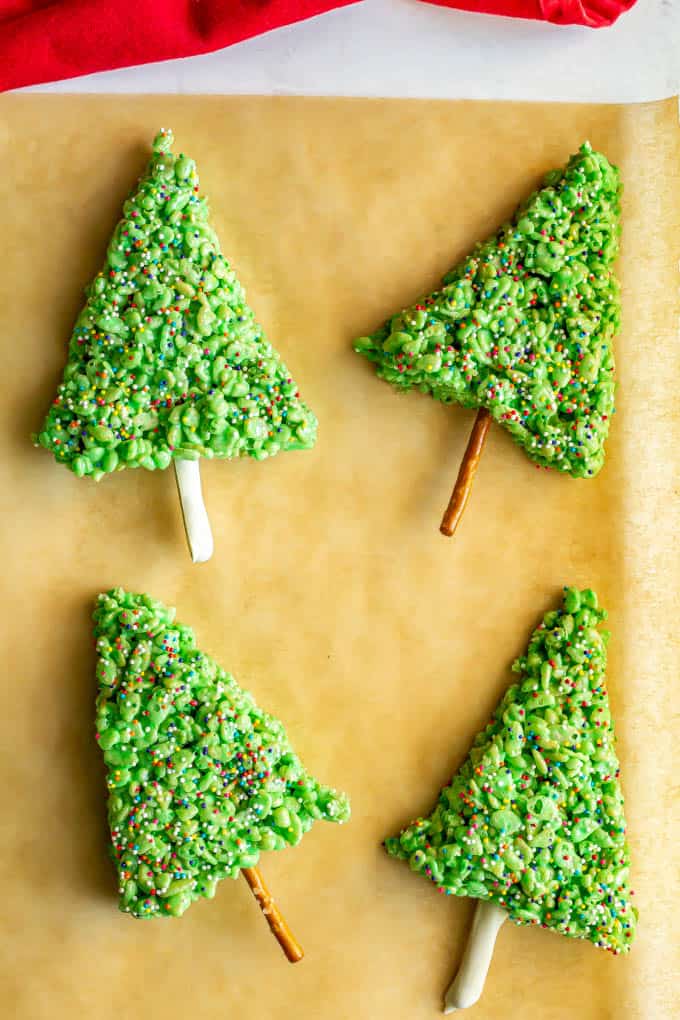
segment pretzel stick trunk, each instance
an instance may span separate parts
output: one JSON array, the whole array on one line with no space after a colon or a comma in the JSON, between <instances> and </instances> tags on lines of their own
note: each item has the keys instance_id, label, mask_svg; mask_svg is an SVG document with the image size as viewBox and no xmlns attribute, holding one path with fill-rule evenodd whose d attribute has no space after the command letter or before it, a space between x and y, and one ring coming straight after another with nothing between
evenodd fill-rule
<instances>
[{"instance_id":1,"label":"pretzel stick trunk","mask_svg":"<svg viewBox=\"0 0 680 1020\"><path fill-rule=\"evenodd\" d=\"M211 528L203 498L201 483L199 462L185 459L174 460L174 466L186 536L193 563L205 562L211 558L214 546Z\"/></svg>"},{"instance_id":2,"label":"pretzel stick trunk","mask_svg":"<svg viewBox=\"0 0 680 1020\"><path fill-rule=\"evenodd\" d=\"M440 532L449 537L454 534L467 504L474 478L484 446L491 419L490 411L482 407L478 412L457 477L451 497L440 526Z\"/></svg>"},{"instance_id":3,"label":"pretzel stick trunk","mask_svg":"<svg viewBox=\"0 0 680 1020\"><path fill-rule=\"evenodd\" d=\"M459 969L445 995L443 1012L447 1014L470 1007L476 1003L482 994L487 973L490 965L498 931L508 916L506 911L490 902L478 900L470 932Z\"/></svg>"},{"instance_id":4,"label":"pretzel stick trunk","mask_svg":"<svg viewBox=\"0 0 680 1020\"><path fill-rule=\"evenodd\" d=\"M303 950L294 937L265 884L262 876L258 868L244 868L241 872L251 889L267 921L271 931L279 943L289 962L294 963L299 962L304 956Z\"/></svg>"}]
</instances>

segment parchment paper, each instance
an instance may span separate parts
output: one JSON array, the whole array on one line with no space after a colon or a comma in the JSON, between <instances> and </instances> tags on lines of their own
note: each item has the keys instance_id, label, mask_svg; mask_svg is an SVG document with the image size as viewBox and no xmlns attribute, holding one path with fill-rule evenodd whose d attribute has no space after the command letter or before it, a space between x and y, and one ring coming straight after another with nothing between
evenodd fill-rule
<instances>
[{"instance_id":1,"label":"parchment paper","mask_svg":"<svg viewBox=\"0 0 680 1020\"><path fill-rule=\"evenodd\" d=\"M610 693L618 731L640 920L638 941L629 957L616 959L590 946L545 931L504 926L483 1000L470 1017L664 1020L677 1015L677 820L673 821L673 719L677 664L679 371L677 269L680 216L680 150L676 102L626 107L246 98L62 98L23 96L0 101L0 316L3 375L1 471L4 658L0 728L0 1013L11 1020L224 1020L317 1020L432 1020L461 953L474 904L437 895L434 887L382 853L380 840L432 804L510 680L509 665L564 583L594 586L611 613ZM234 261L252 304L322 423L314 452L281 455L270 462L207 462L202 473L217 546L213 561L199 568L189 564L172 473L124 472L95 485L77 479L28 442L54 393L83 287L98 268L123 199L145 163L151 138L161 124L174 127L179 147L196 158L224 250ZM605 468L596 480L579 482L535 468L502 430L493 428L465 519L455 540L443 539L437 529L474 416L415 394L399 398L351 349L351 341L426 289L587 137L621 166L625 183L622 278L625 326L617 346L620 392ZM297 849L264 856L262 869L308 955L296 968L285 963L243 881L222 883L215 900L195 905L182 921L136 922L117 912L114 873L107 859L103 770L93 737L94 657L89 619L95 594L117 583L175 604L202 644L286 724L301 756L315 775L351 793L354 816L348 827L318 824Z\"/></svg>"}]
</instances>

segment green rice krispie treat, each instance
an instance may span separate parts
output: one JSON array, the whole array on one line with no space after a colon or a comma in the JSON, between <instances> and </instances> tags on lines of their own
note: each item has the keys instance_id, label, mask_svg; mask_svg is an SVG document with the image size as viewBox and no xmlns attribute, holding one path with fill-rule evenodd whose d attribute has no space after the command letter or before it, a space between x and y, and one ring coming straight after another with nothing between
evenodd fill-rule
<instances>
[{"instance_id":1,"label":"green rice krispie treat","mask_svg":"<svg viewBox=\"0 0 680 1020\"><path fill-rule=\"evenodd\" d=\"M417 820L385 844L388 853L406 860L413 870L426 876L444 893L489 900L505 910L515 922L541 925L570 936L586 939L617 954L629 951L638 921L629 884L629 858L619 766L605 680L607 633L596 629L605 616L593 591L567 588L562 608L548 613L531 638L525 655L512 666L522 677L506 693L486 728L478 735L466 760L442 792L431 816Z\"/></svg>"},{"instance_id":2,"label":"green rice krispie treat","mask_svg":"<svg viewBox=\"0 0 680 1020\"><path fill-rule=\"evenodd\" d=\"M195 162L187 156L172 154L173 133L162 130L155 139L148 169L127 201L109 245L105 265L86 290L86 302L73 328L63 380L36 441L76 474L99 480L104 474L127 467L166 468L173 459L250 456L261 460L282 450L309 448L315 443L317 421L303 401L289 372L259 326L233 269L221 252L217 236L209 222L208 200L200 194Z\"/></svg>"},{"instance_id":3,"label":"green rice krispie treat","mask_svg":"<svg viewBox=\"0 0 680 1020\"><path fill-rule=\"evenodd\" d=\"M99 596L94 614L97 655L96 731L107 768L108 814L112 840L112 855L118 871L121 909L139 918L179 916L199 897L213 897L218 880L255 867L262 852L296 845L317 819L344 823L350 815L347 796L322 785L305 770L279 721L261 710L229 674L198 648L191 628L174 622L175 611L148 597L115 589Z\"/></svg>"},{"instance_id":4,"label":"green rice krispie treat","mask_svg":"<svg viewBox=\"0 0 680 1020\"><path fill-rule=\"evenodd\" d=\"M444 277L441 288L388 320L377 332L356 341L355 349L377 365L377 375L403 390L416 388L446 403L455 402L471 408L486 408L538 464L555 467L578 478L597 474L604 461L604 444L614 410L613 340L620 326L619 285L612 271L619 247L620 184L618 170L586 143L564 168L547 174L543 188L528 198L494 236L481 243Z\"/></svg>"}]
</instances>

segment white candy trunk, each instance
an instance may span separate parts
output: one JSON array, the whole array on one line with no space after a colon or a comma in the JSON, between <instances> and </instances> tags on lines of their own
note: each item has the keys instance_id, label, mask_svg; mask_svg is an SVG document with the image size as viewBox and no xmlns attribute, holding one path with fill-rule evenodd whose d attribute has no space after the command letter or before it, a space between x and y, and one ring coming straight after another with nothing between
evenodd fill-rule
<instances>
[{"instance_id":1,"label":"white candy trunk","mask_svg":"<svg viewBox=\"0 0 680 1020\"><path fill-rule=\"evenodd\" d=\"M193 563L205 562L211 558L214 548L213 537L202 493L200 474L200 462L180 459L174 461L175 474L178 488L186 536Z\"/></svg>"},{"instance_id":2,"label":"white candy trunk","mask_svg":"<svg viewBox=\"0 0 680 1020\"><path fill-rule=\"evenodd\" d=\"M508 916L506 911L490 902L478 900L468 940L459 969L453 981L446 992L444 1002L444 1013L448 1014L458 1010L467 1008L476 1003L481 996L492 957L498 931Z\"/></svg>"}]
</instances>

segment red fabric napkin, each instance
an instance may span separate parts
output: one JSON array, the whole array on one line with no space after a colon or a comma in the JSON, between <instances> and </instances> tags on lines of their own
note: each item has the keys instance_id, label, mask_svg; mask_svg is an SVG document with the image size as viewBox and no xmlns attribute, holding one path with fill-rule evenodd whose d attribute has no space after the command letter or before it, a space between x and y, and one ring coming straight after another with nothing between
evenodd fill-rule
<instances>
[{"instance_id":1,"label":"red fabric napkin","mask_svg":"<svg viewBox=\"0 0 680 1020\"><path fill-rule=\"evenodd\" d=\"M633 7L637 0L428 0L428 2L473 12L543 20L555 23L581 25L596 28L607 27L613 24L619 16Z\"/></svg>"},{"instance_id":2,"label":"red fabric napkin","mask_svg":"<svg viewBox=\"0 0 680 1020\"><path fill-rule=\"evenodd\" d=\"M213 51L269 30L356 2L356 0L0 0L0 91L43 82L66 79L98 71L182 57ZM636 0L429 0L442 5L478 12L547 20L560 23L602 27L612 24L620 14L632 7Z\"/></svg>"},{"instance_id":3,"label":"red fabric napkin","mask_svg":"<svg viewBox=\"0 0 680 1020\"><path fill-rule=\"evenodd\" d=\"M352 3L357 0L0 0L0 90L75 77L93 72L210 52L264 32Z\"/></svg>"}]
</instances>

